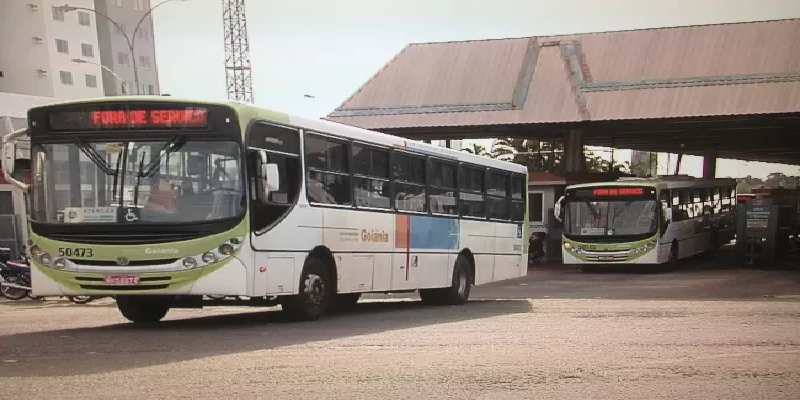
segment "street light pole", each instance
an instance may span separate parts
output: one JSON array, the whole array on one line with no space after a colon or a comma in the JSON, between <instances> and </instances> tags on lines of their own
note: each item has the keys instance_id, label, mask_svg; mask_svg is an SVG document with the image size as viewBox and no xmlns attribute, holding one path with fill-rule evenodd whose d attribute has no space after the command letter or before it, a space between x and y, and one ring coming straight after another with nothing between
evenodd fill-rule
<instances>
[{"instance_id":1,"label":"street light pole","mask_svg":"<svg viewBox=\"0 0 800 400\"><path fill-rule=\"evenodd\" d=\"M124 80L115 72L111 69L106 66L96 62L91 61L78 58L73 58L71 61L78 64L89 64L97 66L113 75L117 80L120 84L122 89L123 94L126 94L126 90L124 86Z\"/></svg>"},{"instance_id":2,"label":"street light pole","mask_svg":"<svg viewBox=\"0 0 800 400\"><path fill-rule=\"evenodd\" d=\"M72 6L66 4L57 8L64 13L77 10L87 11L103 18L115 26L123 36L129 49L134 76L134 82L136 86L136 94L141 94L141 89L139 83L138 69L136 55L134 46L138 31L142 24L152 13L155 9L174 0L165 0L160 3L152 7L147 11L145 12L136 25L132 33L132 39L125 31L122 26L110 17L91 8Z\"/></svg>"}]
</instances>

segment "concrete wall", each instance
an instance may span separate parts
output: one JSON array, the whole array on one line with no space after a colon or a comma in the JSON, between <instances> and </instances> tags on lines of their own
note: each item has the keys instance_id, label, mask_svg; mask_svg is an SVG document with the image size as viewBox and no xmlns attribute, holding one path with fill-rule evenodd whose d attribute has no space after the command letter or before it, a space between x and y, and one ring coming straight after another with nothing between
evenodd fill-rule
<instances>
[{"instance_id":1,"label":"concrete wall","mask_svg":"<svg viewBox=\"0 0 800 400\"><path fill-rule=\"evenodd\" d=\"M6 92L26 94L37 96L53 96L53 87L50 76L49 43L46 33L46 17L52 19L51 10L43 8L41 0L15 1L5 0L0 3L0 70L3 75L0 79L0 92ZM41 38L41 43L33 39L37 37ZM46 71L46 74L39 74L39 70ZM36 7L29 7L31 3Z\"/></svg>"}]
</instances>

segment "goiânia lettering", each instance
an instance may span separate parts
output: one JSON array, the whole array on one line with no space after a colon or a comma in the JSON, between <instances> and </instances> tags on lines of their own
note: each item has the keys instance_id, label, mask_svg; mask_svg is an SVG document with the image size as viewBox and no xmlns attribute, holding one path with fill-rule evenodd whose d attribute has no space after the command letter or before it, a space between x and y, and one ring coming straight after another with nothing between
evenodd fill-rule
<instances>
[{"instance_id":1,"label":"goi\u00e2nia lettering","mask_svg":"<svg viewBox=\"0 0 800 400\"><path fill-rule=\"evenodd\" d=\"M370 230L362 229L361 234L361 240L365 242L381 242L385 243L389 242L389 234L381 230Z\"/></svg>"}]
</instances>

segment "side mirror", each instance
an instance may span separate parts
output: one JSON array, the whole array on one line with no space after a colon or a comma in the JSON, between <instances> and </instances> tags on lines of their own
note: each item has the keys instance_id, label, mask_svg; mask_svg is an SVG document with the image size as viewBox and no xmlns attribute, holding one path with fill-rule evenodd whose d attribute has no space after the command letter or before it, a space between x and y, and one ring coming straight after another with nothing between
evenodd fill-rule
<instances>
[{"instance_id":1,"label":"side mirror","mask_svg":"<svg viewBox=\"0 0 800 400\"><path fill-rule=\"evenodd\" d=\"M6 181L26 192L28 191L29 185L14 178L13 174L15 171L18 163L22 164L27 161L23 159L17 160L17 147L15 141L18 137L24 136L28 134L27 128L6 134L2 139L2 157L0 160L0 167L2 167L3 173ZM27 163L30 163L28 155Z\"/></svg>"},{"instance_id":2,"label":"side mirror","mask_svg":"<svg viewBox=\"0 0 800 400\"><path fill-rule=\"evenodd\" d=\"M554 215L557 220L561 223L563 223L564 211L562 207L563 206L564 196L561 196L556 202L554 206Z\"/></svg>"},{"instance_id":3,"label":"side mirror","mask_svg":"<svg viewBox=\"0 0 800 400\"><path fill-rule=\"evenodd\" d=\"M273 163L269 163L265 165L264 175L265 179L264 186L270 191L278 191L280 188L280 182L279 169L277 164Z\"/></svg>"},{"instance_id":4,"label":"side mirror","mask_svg":"<svg viewBox=\"0 0 800 400\"><path fill-rule=\"evenodd\" d=\"M269 163L267 154L264 150L259 151L260 165L260 176L263 192L259 194L266 200L270 192L279 190L280 186L280 179L278 165L274 163Z\"/></svg>"},{"instance_id":5,"label":"side mirror","mask_svg":"<svg viewBox=\"0 0 800 400\"><path fill-rule=\"evenodd\" d=\"M3 163L2 165L3 171L7 172L8 175L13 175L15 170L16 152L16 144L12 142L4 143L3 150Z\"/></svg>"}]
</instances>

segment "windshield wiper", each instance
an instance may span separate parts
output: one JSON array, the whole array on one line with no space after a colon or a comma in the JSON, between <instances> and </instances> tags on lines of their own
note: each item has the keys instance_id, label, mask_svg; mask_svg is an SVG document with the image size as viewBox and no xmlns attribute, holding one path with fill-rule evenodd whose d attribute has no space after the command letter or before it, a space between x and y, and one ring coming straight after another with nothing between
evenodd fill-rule
<instances>
[{"instance_id":1,"label":"windshield wiper","mask_svg":"<svg viewBox=\"0 0 800 400\"><path fill-rule=\"evenodd\" d=\"M140 170L139 173L142 177L152 177L160 165L162 159L167 156L183 147L187 141L185 137L178 136L176 135L161 148L158 152L158 156L155 158L151 157L151 160L146 169Z\"/></svg>"},{"instance_id":2,"label":"windshield wiper","mask_svg":"<svg viewBox=\"0 0 800 400\"><path fill-rule=\"evenodd\" d=\"M187 141L185 137L176 135L166 143L162 147L158 152L158 157L153 157L151 153L151 159L146 168L144 164L144 151L142 154L137 172L133 195L134 196L133 203L134 208L138 205L138 196L141 178L148 177L152 177L155 173L160 165L162 159L183 147Z\"/></svg>"},{"instance_id":3,"label":"windshield wiper","mask_svg":"<svg viewBox=\"0 0 800 400\"><path fill-rule=\"evenodd\" d=\"M139 167L137 172L136 181L134 188L133 195L133 206L137 208L138 202L138 198L140 183L141 179L143 175L144 159L145 154L143 151L140 160Z\"/></svg>"},{"instance_id":4,"label":"windshield wiper","mask_svg":"<svg viewBox=\"0 0 800 400\"><path fill-rule=\"evenodd\" d=\"M119 182L119 172L121 167L123 156L122 152L119 153L117 157L115 170L113 174L112 193L112 206L114 205L114 201L118 200L116 204L118 206L122 206L123 196L119 196L119 194L117 190L117 186ZM122 151L126 151L127 147L127 143Z\"/></svg>"},{"instance_id":5,"label":"windshield wiper","mask_svg":"<svg viewBox=\"0 0 800 400\"><path fill-rule=\"evenodd\" d=\"M108 165L104 159L99 155L96 150L84 142L78 137L73 138L76 146L106 175L113 175Z\"/></svg>"}]
</instances>

